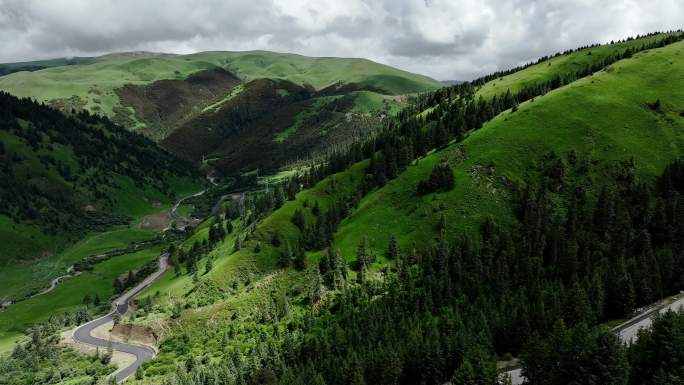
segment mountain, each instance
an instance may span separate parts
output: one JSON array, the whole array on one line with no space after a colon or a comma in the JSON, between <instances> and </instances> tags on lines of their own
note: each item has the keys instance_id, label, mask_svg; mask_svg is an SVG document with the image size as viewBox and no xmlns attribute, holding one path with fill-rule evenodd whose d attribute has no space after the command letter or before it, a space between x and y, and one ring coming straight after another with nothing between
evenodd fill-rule
<instances>
[{"instance_id":1,"label":"mountain","mask_svg":"<svg viewBox=\"0 0 684 385\"><path fill-rule=\"evenodd\" d=\"M562 383L571 377L602 383L628 384L628 378L657 380L677 373L679 366L650 371L644 348L624 346L608 328L631 317L635 310L684 290L684 158L684 61L684 32L654 34L566 51L511 70L405 98L354 81L322 87L295 79L257 75L251 80L231 66L203 70L183 79L127 86L123 100L135 101L148 120L162 128L169 113L177 124L159 143L182 157L227 174L291 163L288 170L263 178L257 189L222 202L219 211L189 231L186 238L169 241L170 268L135 300L136 309L123 316L111 332L120 338L143 336L158 349L158 356L141 366L130 383L341 384L498 383L497 363L520 357L524 375L538 383ZM81 307L63 291L22 302L0 314L0 344L32 323L48 319L50 301L57 300L66 316L46 322L4 365L10 373L34 361L52 362L68 354L39 355L40 330L62 329L81 314L95 311L86 301ZM219 186L187 203L211 207L222 193ZM75 278L66 290L75 291L110 267L98 265L93 275ZM83 358L59 366L66 379L87 364ZM288 151L321 151L314 161L295 162ZM345 133L328 144L310 139L322 130ZM209 104L195 114L181 101L193 98ZM228 89L221 98L203 79ZM682 329L669 314L669 334ZM136 270L146 260L127 254ZM657 351L653 338L644 336L644 346ZM671 358L671 345L654 353ZM94 364L86 380L97 380ZM111 296L112 290L103 286L97 291ZM660 328L658 339L671 341Z\"/></svg>"},{"instance_id":2,"label":"mountain","mask_svg":"<svg viewBox=\"0 0 684 385\"><path fill-rule=\"evenodd\" d=\"M153 285L147 296L161 310L180 300L191 310L184 312L162 346L160 356L144 368L150 379L198 351L212 355L251 345L250 353L228 359L227 376L267 376L273 366L280 368L275 376L290 384L317 377L320 383L342 383L356 373L367 383L381 382L388 370L398 383L440 383L451 377L472 376L495 381L494 359L520 353L534 332L548 334L558 319L573 328L627 316L634 308L681 289L679 264L682 256L680 209L677 160L684 152L684 103L678 58L684 51L681 33L654 35L602 47L607 53L578 68L556 70L553 63L565 56L586 55L589 48L566 53L506 75L435 92L401 114L395 130L335 158L319 169L299 170L299 178L253 199L248 224L229 213L232 228L241 229L219 240L210 235L227 220L212 219L182 247L200 252L180 252L181 275ZM526 81L480 99L479 94L511 75ZM178 381L197 373L219 373L223 368L208 363L174 376ZM183 272L212 261L198 284ZM256 370L244 370L241 359L261 362ZM280 193L291 199L268 205L269 194L275 203ZM213 239L207 249L196 245L203 239ZM301 184L308 187L294 196L291 191ZM260 352L268 350L268 360L260 361Z\"/></svg>"},{"instance_id":3,"label":"mountain","mask_svg":"<svg viewBox=\"0 0 684 385\"><path fill-rule=\"evenodd\" d=\"M218 173L229 175L257 168L272 170L291 162L326 152L335 147L345 146L358 137L371 134L380 128L383 117L396 112L405 101L404 95L437 89L441 84L427 77L410 73L364 59L320 58L261 51L243 52L205 52L189 55L173 55L143 52L111 54L67 66L52 66L64 62L60 59L50 62L50 68L32 72L19 72L0 77L0 89L21 97L33 97L63 111L84 110L105 115L120 125L140 132L191 161L212 160L208 166ZM269 104L275 101L266 90L280 92L276 105ZM265 156L254 156L257 147ZM7 67L21 68L21 62Z\"/></svg>"},{"instance_id":4,"label":"mountain","mask_svg":"<svg viewBox=\"0 0 684 385\"><path fill-rule=\"evenodd\" d=\"M384 122L404 104L400 99L365 90L359 91L352 87L331 87L318 91L284 80L258 79L235 87L230 95L184 122L170 135L160 143L169 150L195 162L203 161L215 170L227 175L256 169L274 170L286 163L305 159L317 154L325 154L330 148L343 147L370 135L382 127Z\"/></svg>"},{"instance_id":5,"label":"mountain","mask_svg":"<svg viewBox=\"0 0 684 385\"><path fill-rule=\"evenodd\" d=\"M440 83L441 83L445 86L452 86L464 83L464 81L458 80L441 80Z\"/></svg>"},{"instance_id":6,"label":"mountain","mask_svg":"<svg viewBox=\"0 0 684 385\"><path fill-rule=\"evenodd\" d=\"M28 71L36 71L48 68L79 64L84 64L93 62L96 59L92 57L75 57L71 58L63 58L44 60L30 61L26 62L6 63L0 64L0 76L6 75L17 72Z\"/></svg>"},{"instance_id":7,"label":"mountain","mask_svg":"<svg viewBox=\"0 0 684 385\"><path fill-rule=\"evenodd\" d=\"M0 176L0 253L3 265L28 262L41 257L49 256L91 231L103 231L115 225L128 224L133 218L155 210L154 205L171 201L177 193L199 186L197 171L188 163L178 159L142 136L120 128L105 118L96 117L85 112L67 116L56 110L26 99L20 99L3 92L0 96Z\"/></svg>"},{"instance_id":8,"label":"mountain","mask_svg":"<svg viewBox=\"0 0 684 385\"><path fill-rule=\"evenodd\" d=\"M117 91L127 85L147 85L162 80L187 80L190 75L200 71L222 69L229 71L243 81L265 78L288 80L301 86L308 85L318 90L337 84L354 84L361 89L369 88L393 95L412 93L437 89L440 83L427 77L410 73L364 59L318 58L262 51L242 52L204 52L188 55L170 55L141 52L105 55L85 64L47 68L42 71L13 73L0 78L0 89L20 97L32 97L63 109L87 109L94 113L101 113L119 122L133 122L132 127L142 127L146 122L139 120L137 111L128 109L122 104ZM217 101L231 92L228 86L222 96L214 95L212 102ZM206 108L207 103L199 103L198 109Z\"/></svg>"}]
</instances>

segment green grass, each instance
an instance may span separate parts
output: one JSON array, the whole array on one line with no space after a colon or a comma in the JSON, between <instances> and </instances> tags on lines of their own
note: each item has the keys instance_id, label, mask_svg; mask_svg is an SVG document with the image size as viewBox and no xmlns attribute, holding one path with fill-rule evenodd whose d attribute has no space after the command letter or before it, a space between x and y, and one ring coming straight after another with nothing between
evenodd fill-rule
<instances>
[{"instance_id":1,"label":"green grass","mask_svg":"<svg viewBox=\"0 0 684 385\"><path fill-rule=\"evenodd\" d=\"M595 63L599 63L607 57L617 53L623 53L627 48L636 47L661 39L667 34L661 34L614 44L608 44L581 50L565 55L558 56L509 75L490 81L482 86L478 91L476 95L488 98L498 94L504 94L508 89L513 94L526 86L543 82L549 80L555 76L573 73Z\"/></svg>"},{"instance_id":2,"label":"green grass","mask_svg":"<svg viewBox=\"0 0 684 385\"><path fill-rule=\"evenodd\" d=\"M0 215L0 245L2 245L2 252L0 256L0 277L12 263L17 260L27 256L51 255L66 245L68 241L62 237L46 235L40 228L26 223L16 223L4 215ZM0 298L3 296L2 291L2 287L0 287Z\"/></svg>"},{"instance_id":3,"label":"green grass","mask_svg":"<svg viewBox=\"0 0 684 385\"><path fill-rule=\"evenodd\" d=\"M206 107L202 111L203 113L212 110L212 112L216 112L220 110L222 105L228 101L232 99L241 93L244 89L244 85L239 85L234 88L222 99L217 102Z\"/></svg>"},{"instance_id":4,"label":"green grass","mask_svg":"<svg viewBox=\"0 0 684 385\"><path fill-rule=\"evenodd\" d=\"M31 97L43 101L76 99L75 105L110 116L114 116L114 108L121 106L114 90L126 84L145 84L164 79L182 79L197 71L219 67L228 69L244 80L260 78L275 78L289 80L299 84L309 84L318 89L340 82L345 83L355 82L383 89L387 94L404 94L436 89L441 86L438 82L430 78L400 70L364 59L328 58L317 58L263 51L241 52L205 52L189 55L162 56L151 54L144 55L118 54L99 57L93 63L55 67L33 72L19 72L0 77L0 88L19 97ZM218 108L222 102L210 107Z\"/></svg>"},{"instance_id":5,"label":"green grass","mask_svg":"<svg viewBox=\"0 0 684 385\"><path fill-rule=\"evenodd\" d=\"M155 213L171 205L172 201L165 195L159 191L149 186L139 187L128 177L115 176L115 187L110 195L114 203L114 211L136 218ZM197 191L201 189L199 184L185 178L177 179L171 183L178 196L186 195L187 193Z\"/></svg>"},{"instance_id":6,"label":"green grass","mask_svg":"<svg viewBox=\"0 0 684 385\"><path fill-rule=\"evenodd\" d=\"M354 100L354 106L352 109L353 112L361 113L384 112L390 115L395 115L401 110L402 104L395 100L388 98L384 95L369 91L359 91L351 93Z\"/></svg>"},{"instance_id":7,"label":"green grass","mask_svg":"<svg viewBox=\"0 0 684 385\"><path fill-rule=\"evenodd\" d=\"M194 205L188 204L181 204L177 209L176 211L181 217L188 218L192 213L194 209Z\"/></svg>"},{"instance_id":8,"label":"green grass","mask_svg":"<svg viewBox=\"0 0 684 385\"><path fill-rule=\"evenodd\" d=\"M26 261L17 261L7 262L0 271L0 281L4 283L0 287L0 298L21 298L28 293L32 292L39 288L46 287L53 278L65 274L67 268L85 257L127 247L130 243L137 242L153 238L155 233L142 229L120 226L103 233L92 234L62 251L45 258Z\"/></svg>"},{"instance_id":9,"label":"green grass","mask_svg":"<svg viewBox=\"0 0 684 385\"><path fill-rule=\"evenodd\" d=\"M680 114L684 109L684 45L680 42L666 47L645 52L614 64L609 69L556 90L535 100L521 104L517 112L506 111L465 139L463 143L464 155L460 156L456 144L431 154L382 188L366 196L357 210L341 224L336 236L336 245L348 259L353 255L360 240L366 237L377 254L385 252L390 236L395 235L403 248L424 247L436 236L435 228L442 214L446 216L450 233L470 233L489 215L501 224L510 221L512 217L507 190L501 178L522 184L526 170L550 150L560 154L575 150L601 162L635 159L639 173L648 178L659 174L668 162L681 155L684 148L684 119ZM455 176L455 188L449 192L417 197L416 188L419 181L427 178L433 165L446 160L452 165ZM651 111L646 104L661 99L662 112ZM490 176L484 171L489 164L495 172Z\"/></svg>"},{"instance_id":10,"label":"green grass","mask_svg":"<svg viewBox=\"0 0 684 385\"><path fill-rule=\"evenodd\" d=\"M291 54L262 51L248 51L246 52L206 52L185 56L193 60L199 60L217 64L235 73L240 77L247 80L259 78L277 78L289 80L299 84L311 84L315 89L320 89L338 82L347 83L353 82L375 86L383 89L392 94L401 94L417 92L439 88L440 84L436 81L427 77L410 73L364 59L338 58L323 57L319 58Z\"/></svg>"},{"instance_id":11,"label":"green grass","mask_svg":"<svg viewBox=\"0 0 684 385\"><path fill-rule=\"evenodd\" d=\"M156 259L161 250L160 246L133 253L118 256L97 264L93 270L67 280L48 293L15 304L0 313L0 349L6 349L12 346L12 342L20 338L25 328L34 323L46 320L51 315L56 314L76 308L82 304L83 297L87 294L93 296L97 294L104 299L108 298L114 294L113 281L116 277L132 269L136 269L149 261Z\"/></svg>"}]
</instances>

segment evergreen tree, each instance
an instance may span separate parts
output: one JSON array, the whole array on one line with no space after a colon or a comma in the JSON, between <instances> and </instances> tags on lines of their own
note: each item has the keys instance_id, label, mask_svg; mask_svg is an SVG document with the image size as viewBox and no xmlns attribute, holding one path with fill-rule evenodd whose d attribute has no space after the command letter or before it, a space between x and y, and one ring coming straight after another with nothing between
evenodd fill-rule
<instances>
[{"instance_id":1,"label":"evergreen tree","mask_svg":"<svg viewBox=\"0 0 684 385\"><path fill-rule=\"evenodd\" d=\"M387 255L389 259L395 260L398 257L399 253L399 249L398 244L394 235L392 235L389 242Z\"/></svg>"}]
</instances>

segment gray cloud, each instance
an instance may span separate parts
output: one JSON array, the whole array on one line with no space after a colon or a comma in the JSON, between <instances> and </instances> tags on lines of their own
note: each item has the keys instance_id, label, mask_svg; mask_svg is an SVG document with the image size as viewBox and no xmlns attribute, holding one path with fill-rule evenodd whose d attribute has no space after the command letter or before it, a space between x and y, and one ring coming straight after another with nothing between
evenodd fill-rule
<instances>
[{"instance_id":1,"label":"gray cloud","mask_svg":"<svg viewBox=\"0 0 684 385\"><path fill-rule=\"evenodd\" d=\"M0 52L0 62L19 61L78 55L83 56L130 50L144 50L185 53L207 50L240 50L261 49L292 52L315 56L363 57L441 79L467 79L520 64L550 53L596 42L602 42L647 32L681 28L684 23L684 5L680 0L620 1L594 0L311 0L201 0L191 2L180 0L0 0L0 33L3 43Z\"/></svg>"}]
</instances>

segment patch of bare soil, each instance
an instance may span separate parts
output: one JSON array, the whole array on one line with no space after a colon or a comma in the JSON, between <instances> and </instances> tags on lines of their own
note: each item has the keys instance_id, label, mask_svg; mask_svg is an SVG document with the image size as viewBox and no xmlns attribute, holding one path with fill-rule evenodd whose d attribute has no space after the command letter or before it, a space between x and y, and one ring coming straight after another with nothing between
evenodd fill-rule
<instances>
[{"instance_id":1,"label":"patch of bare soil","mask_svg":"<svg viewBox=\"0 0 684 385\"><path fill-rule=\"evenodd\" d=\"M140 228L144 229L160 231L165 229L169 227L171 223L171 219L169 215L167 209L158 213L149 215L143 218L139 226Z\"/></svg>"},{"instance_id":2,"label":"patch of bare soil","mask_svg":"<svg viewBox=\"0 0 684 385\"><path fill-rule=\"evenodd\" d=\"M383 97L385 100L389 100L394 101L400 103L405 103L408 101L408 97L405 95L383 95Z\"/></svg>"},{"instance_id":3,"label":"patch of bare soil","mask_svg":"<svg viewBox=\"0 0 684 385\"><path fill-rule=\"evenodd\" d=\"M131 324L118 324L111 329L112 336L121 341L128 343L151 345L157 344L159 337L152 328Z\"/></svg>"}]
</instances>

